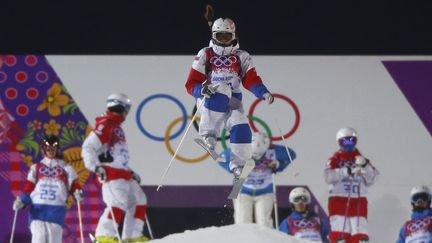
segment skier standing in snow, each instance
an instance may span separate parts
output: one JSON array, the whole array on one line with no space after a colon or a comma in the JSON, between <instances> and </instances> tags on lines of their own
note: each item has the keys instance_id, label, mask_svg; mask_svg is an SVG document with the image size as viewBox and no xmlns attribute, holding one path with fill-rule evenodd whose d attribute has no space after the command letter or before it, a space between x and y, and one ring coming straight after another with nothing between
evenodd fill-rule
<instances>
[{"instance_id":1,"label":"skier standing in snow","mask_svg":"<svg viewBox=\"0 0 432 243\"><path fill-rule=\"evenodd\" d=\"M329 230L326 225L321 222L319 218L313 211L308 208L311 202L311 195L305 188L301 187L296 187L290 192L289 197L289 201L292 207L292 212L279 226L279 230L293 236L297 238L311 241L324 242L328 242L327 237Z\"/></svg>"},{"instance_id":2,"label":"skier standing in snow","mask_svg":"<svg viewBox=\"0 0 432 243\"><path fill-rule=\"evenodd\" d=\"M91 132L84 142L82 148L82 156L86 167L90 170L96 173L102 184L102 194L104 202L107 206L103 214L100 218L95 235L98 243L111 242L117 242L116 236L118 232L123 241L130 242L143 242L149 239L142 234L145 221L147 206L146 208L147 201L146 196L139 185L141 177L128 167L129 159L129 153L126 142L125 135L121 126L127 115L131 106L131 100L124 94L118 93L110 95L107 99L107 109L106 113L96 119L95 129ZM121 222L123 222L123 228L120 228Z\"/></svg>"},{"instance_id":3,"label":"skier standing in snow","mask_svg":"<svg viewBox=\"0 0 432 243\"><path fill-rule=\"evenodd\" d=\"M272 228L274 227L273 221L271 216L274 204L273 185L272 174L283 171L291 162L290 158L293 160L295 159L295 154L293 150L289 149L291 158L289 157L284 146L272 144L267 134L260 132L255 132L252 136L252 158L255 162L255 167L246 180L237 199L233 199L234 209L234 217L235 223L253 223L253 216L255 216L255 223ZM230 149L226 149L218 160L222 159L219 163L221 166L229 171L230 153Z\"/></svg>"},{"instance_id":4,"label":"skier standing in snow","mask_svg":"<svg viewBox=\"0 0 432 243\"><path fill-rule=\"evenodd\" d=\"M396 243L403 243L407 242L414 243L432 242L432 209L430 208L431 204L431 190L426 186L416 186L412 188L410 198L411 198L412 212L411 219L405 222L401 228L399 233L399 237Z\"/></svg>"},{"instance_id":5,"label":"skier standing in snow","mask_svg":"<svg viewBox=\"0 0 432 243\"><path fill-rule=\"evenodd\" d=\"M362 156L356 147L357 139L357 132L352 128L347 127L340 129L337 133L336 138L340 148L329 160L324 171L325 180L330 186L330 195L328 205L330 219L331 229L329 236L330 242L363 243L369 242L367 223L367 190L375 181L379 173L372 165L369 160Z\"/></svg>"},{"instance_id":6,"label":"skier standing in snow","mask_svg":"<svg viewBox=\"0 0 432 243\"><path fill-rule=\"evenodd\" d=\"M245 51L239 49L239 43L236 37L236 28L234 22L228 18L218 18L213 24L211 28L212 32L212 37L209 47L202 48L194 59L188 78L185 85L188 93L197 99L197 105L204 99L204 104L198 112L200 112L199 134L202 138L195 140L216 160L218 156L215 150L217 138L220 134L224 126L230 133L231 152L230 157L230 170L233 171L235 179L239 177L243 167L247 160L251 159L251 140L252 134L242 104L242 94L240 90L240 84L253 93L256 97L265 99L269 105L273 102L274 98L263 83L261 79L257 74L252 62L250 55Z\"/></svg>"},{"instance_id":7,"label":"skier standing in snow","mask_svg":"<svg viewBox=\"0 0 432 243\"><path fill-rule=\"evenodd\" d=\"M68 196L72 194L78 202L83 199L81 187L79 186L77 175L73 167L65 163L62 159L62 155L60 147L59 140L56 136L52 135L44 138L41 144L41 150L44 157L40 162L32 165L29 171L25 185L23 194L14 201L13 206L14 211L29 205L30 221L30 229L32 236L32 243L48 242L49 243L57 243L62 242L62 235L66 212L66 205Z\"/></svg>"}]
</instances>

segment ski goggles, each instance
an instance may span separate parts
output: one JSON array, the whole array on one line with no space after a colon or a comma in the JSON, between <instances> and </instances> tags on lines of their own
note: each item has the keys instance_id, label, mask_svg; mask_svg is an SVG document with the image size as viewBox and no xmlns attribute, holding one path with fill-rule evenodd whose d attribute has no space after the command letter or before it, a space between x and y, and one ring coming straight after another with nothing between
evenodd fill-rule
<instances>
[{"instance_id":1,"label":"ski goggles","mask_svg":"<svg viewBox=\"0 0 432 243\"><path fill-rule=\"evenodd\" d=\"M297 196L299 197L295 197L293 200L294 205L295 204L302 203L307 204L308 202L308 198L305 196Z\"/></svg>"},{"instance_id":2,"label":"ski goggles","mask_svg":"<svg viewBox=\"0 0 432 243\"><path fill-rule=\"evenodd\" d=\"M110 99L108 100L107 101L107 106L108 108L113 107L118 107L116 111L114 112L122 113L123 111L127 111L125 112L129 113L131 106L131 104L126 102L121 101L121 100L114 99Z\"/></svg>"},{"instance_id":3,"label":"ski goggles","mask_svg":"<svg viewBox=\"0 0 432 243\"><path fill-rule=\"evenodd\" d=\"M52 144L46 141L43 144L42 142L42 146L41 146L44 151L49 151L53 152L57 150L58 148L59 150L59 146L58 142L56 142L52 143Z\"/></svg>"},{"instance_id":4,"label":"ski goggles","mask_svg":"<svg viewBox=\"0 0 432 243\"><path fill-rule=\"evenodd\" d=\"M424 202L429 202L431 200L431 196L429 194L425 193L420 193L413 195L411 199L411 202L414 204L418 204Z\"/></svg>"},{"instance_id":5,"label":"ski goggles","mask_svg":"<svg viewBox=\"0 0 432 243\"><path fill-rule=\"evenodd\" d=\"M357 139L356 137L351 136L349 137L344 137L339 140L339 144L344 147L352 147L356 145Z\"/></svg>"},{"instance_id":6,"label":"ski goggles","mask_svg":"<svg viewBox=\"0 0 432 243\"><path fill-rule=\"evenodd\" d=\"M213 39L215 39L220 43L228 43L232 42L235 38L235 34L231 32L213 32Z\"/></svg>"}]
</instances>

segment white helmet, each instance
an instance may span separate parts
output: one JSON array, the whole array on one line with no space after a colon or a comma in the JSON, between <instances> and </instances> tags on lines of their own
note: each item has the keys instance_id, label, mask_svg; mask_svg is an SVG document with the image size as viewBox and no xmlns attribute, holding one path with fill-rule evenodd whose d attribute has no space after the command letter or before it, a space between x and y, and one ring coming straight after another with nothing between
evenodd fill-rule
<instances>
[{"instance_id":1,"label":"white helmet","mask_svg":"<svg viewBox=\"0 0 432 243\"><path fill-rule=\"evenodd\" d=\"M130 109L132 104L131 105L131 101L128 97L128 96L122 93L115 93L110 95L109 95L106 101L107 105L107 108L113 107L119 105L124 108L128 113Z\"/></svg>"},{"instance_id":2,"label":"white helmet","mask_svg":"<svg viewBox=\"0 0 432 243\"><path fill-rule=\"evenodd\" d=\"M346 127L339 129L336 135L336 139L338 142L341 138L348 137L356 137L357 139L357 134L356 130L350 127Z\"/></svg>"},{"instance_id":3,"label":"white helmet","mask_svg":"<svg viewBox=\"0 0 432 243\"><path fill-rule=\"evenodd\" d=\"M219 43L219 41L217 39L217 33L231 33L232 35L232 37L230 41L231 42L236 39L235 33L236 31L235 23L230 19L228 18L220 18L216 20L215 20L212 26L212 38L215 42Z\"/></svg>"},{"instance_id":4,"label":"white helmet","mask_svg":"<svg viewBox=\"0 0 432 243\"><path fill-rule=\"evenodd\" d=\"M427 194L428 196L428 201L431 201L431 191L428 186L423 185L419 185L421 186L416 186L411 189L410 197L412 202L415 201L413 198L415 195L422 194Z\"/></svg>"},{"instance_id":5,"label":"white helmet","mask_svg":"<svg viewBox=\"0 0 432 243\"><path fill-rule=\"evenodd\" d=\"M297 187L292 190L291 191L289 195L289 202L292 204L296 204L297 199L303 197L305 201L306 199L306 204L310 204L311 200L311 196L307 189L306 189L303 187Z\"/></svg>"},{"instance_id":6,"label":"white helmet","mask_svg":"<svg viewBox=\"0 0 432 243\"><path fill-rule=\"evenodd\" d=\"M265 133L258 131L260 132L254 132L252 136L252 158L257 159L257 160L261 158L269 148L271 143L269 136Z\"/></svg>"}]
</instances>

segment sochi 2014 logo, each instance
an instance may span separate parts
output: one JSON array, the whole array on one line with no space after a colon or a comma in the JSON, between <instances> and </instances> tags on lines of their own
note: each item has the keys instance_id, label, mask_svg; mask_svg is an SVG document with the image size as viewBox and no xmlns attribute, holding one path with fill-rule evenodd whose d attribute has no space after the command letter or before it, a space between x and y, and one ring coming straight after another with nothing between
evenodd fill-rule
<instances>
[{"instance_id":1,"label":"sochi 2014 logo","mask_svg":"<svg viewBox=\"0 0 432 243\"><path fill-rule=\"evenodd\" d=\"M237 57L235 56L214 56L210 58L210 63L215 65L217 67L226 66L224 67L229 67L235 63L237 63Z\"/></svg>"},{"instance_id":2,"label":"sochi 2014 logo","mask_svg":"<svg viewBox=\"0 0 432 243\"><path fill-rule=\"evenodd\" d=\"M301 229L313 228L317 226L318 224L319 223L314 220L310 220L300 219L301 220L296 220L293 222L294 226L295 226Z\"/></svg>"},{"instance_id":3,"label":"sochi 2014 logo","mask_svg":"<svg viewBox=\"0 0 432 243\"><path fill-rule=\"evenodd\" d=\"M425 217L427 218L415 220L411 222L407 225L407 228L409 232L417 232L426 229L430 226L431 222L431 217Z\"/></svg>"},{"instance_id":4,"label":"sochi 2014 logo","mask_svg":"<svg viewBox=\"0 0 432 243\"><path fill-rule=\"evenodd\" d=\"M39 174L43 175L43 177L56 178L64 174L63 171L63 169L59 166L49 167L45 166L41 166L38 170Z\"/></svg>"}]
</instances>

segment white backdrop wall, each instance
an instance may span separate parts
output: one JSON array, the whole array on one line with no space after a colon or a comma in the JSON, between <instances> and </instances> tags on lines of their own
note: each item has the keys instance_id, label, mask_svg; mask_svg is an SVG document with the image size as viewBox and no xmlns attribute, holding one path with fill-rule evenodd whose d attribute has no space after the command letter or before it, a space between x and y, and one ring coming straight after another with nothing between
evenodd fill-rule
<instances>
[{"instance_id":1,"label":"white backdrop wall","mask_svg":"<svg viewBox=\"0 0 432 243\"><path fill-rule=\"evenodd\" d=\"M349 126L356 128L359 134L358 147L381 172L380 180L370 189L369 204L370 233L374 242L392 242L396 240L399 228L410 214L409 193L412 186L419 184L432 185L430 178L432 150L432 139L422 123L382 64L382 60L432 60L432 57L367 57L347 56L343 57L307 56L256 56L254 60L258 72L272 92L286 95L296 103L301 113L300 125L296 133L287 140L288 146L296 151L298 157L286 171L277 176L277 183L281 185L307 184L325 209L327 205L328 188L323 179L323 169L329 157L338 149L335 139L335 133L340 127ZM132 158L131 165L141 176L143 185L157 185L171 157L163 142L155 141L147 137L139 130L135 117L139 103L148 96L159 93L169 94L177 98L190 114L195 100L186 93L184 86L192 60L192 56L48 56L48 59L90 123L94 125L94 118L104 112L105 98L112 92L123 92L131 96L134 106L124 126ZM186 163L175 160L164 183L168 185L229 185L232 177L224 171L211 159L196 163ZM140 119L145 129L157 136L162 136L171 122L182 115L175 103L165 99L156 99L144 106ZM276 119L284 133L293 126L294 111L280 99L272 105L260 104L254 114L269 124L274 135L279 135ZM198 134L192 127L179 154L188 157L196 157L204 154L192 140ZM246 111L255 99L251 93L243 91ZM175 148L180 140L178 136L170 142ZM178 131L179 124L173 130Z\"/></svg>"}]
</instances>

